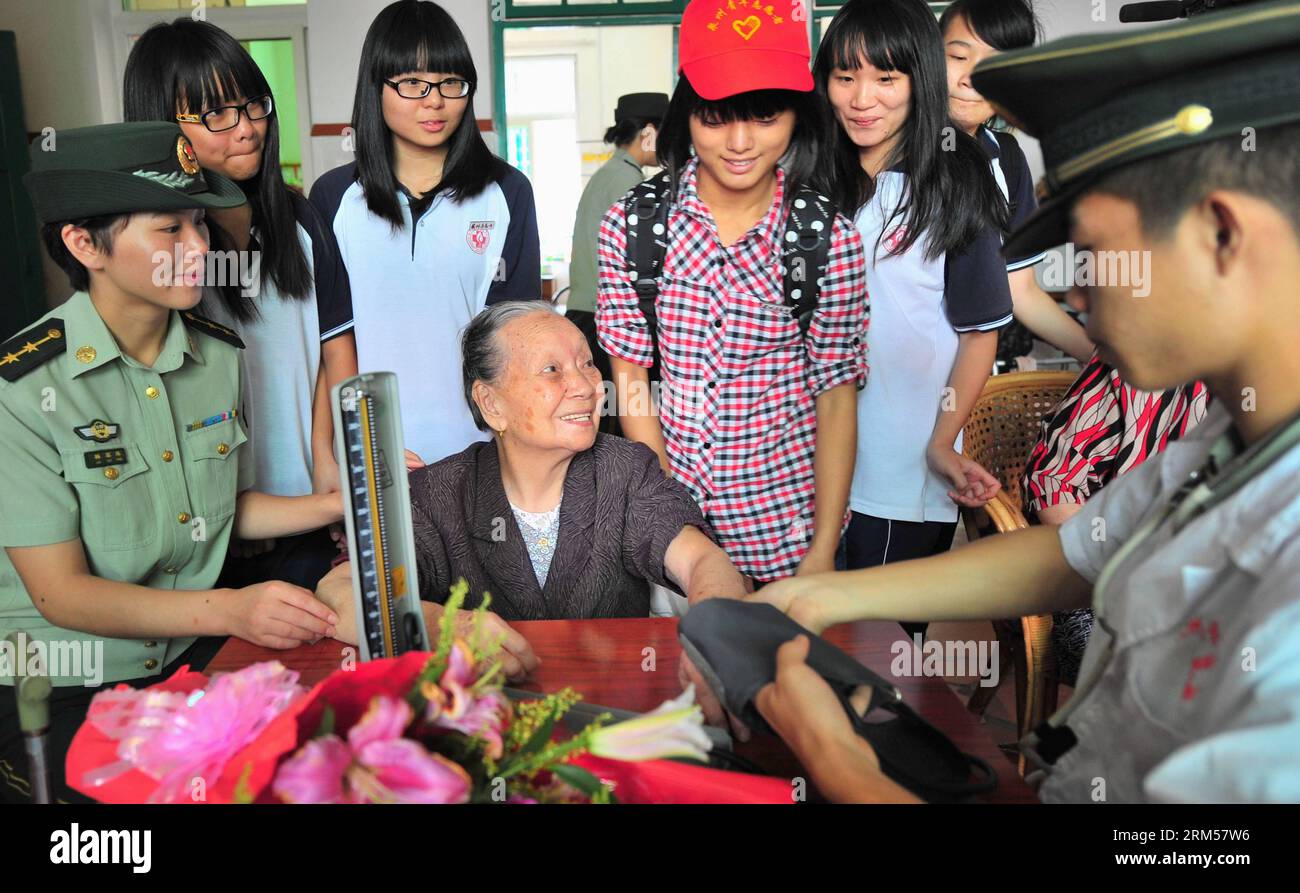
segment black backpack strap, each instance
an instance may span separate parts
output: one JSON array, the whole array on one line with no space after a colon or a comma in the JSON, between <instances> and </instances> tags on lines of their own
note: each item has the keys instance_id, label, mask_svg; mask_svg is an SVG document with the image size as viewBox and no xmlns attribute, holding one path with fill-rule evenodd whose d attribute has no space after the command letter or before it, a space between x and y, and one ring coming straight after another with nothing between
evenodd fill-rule
<instances>
[{"instance_id":1,"label":"black backpack strap","mask_svg":"<svg viewBox=\"0 0 1300 893\"><path fill-rule=\"evenodd\" d=\"M667 221L671 203L670 199L671 183L667 171L639 183L625 196L627 263L656 357L658 352L656 299L659 291L659 280L667 249Z\"/></svg>"},{"instance_id":2,"label":"black backpack strap","mask_svg":"<svg viewBox=\"0 0 1300 893\"><path fill-rule=\"evenodd\" d=\"M991 131L999 146L999 166L1007 183L1007 195L1009 215L1007 220L1015 222L1017 207L1016 198L1020 188L1019 179L1024 168L1023 153L1016 139L1011 133L1003 131ZM1003 160L1010 163L1003 164Z\"/></svg>"},{"instance_id":3,"label":"black backpack strap","mask_svg":"<svg viewBox=\"0 0 1300 893\"><path fill-rule=\"evenodd\" d=\"M784 300L799 324L801 336L806 337L819 299L821 281L826 272L836 210L828 197L804 186L793 198L781 241Z\"/></svg>"}]
</instances>

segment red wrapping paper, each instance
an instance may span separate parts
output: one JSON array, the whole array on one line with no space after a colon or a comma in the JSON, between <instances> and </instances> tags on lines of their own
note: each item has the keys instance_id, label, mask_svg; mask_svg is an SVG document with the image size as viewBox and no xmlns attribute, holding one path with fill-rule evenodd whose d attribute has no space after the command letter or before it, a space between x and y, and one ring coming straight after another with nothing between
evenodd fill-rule
<instances>
[{"instance_id":1,"label":"red wrapping paper","mask_svg":"<svg viewBox=\"0 0 1300 893\"><path fill-rule=\"evenodd\" d=\"M570 761L614 785L614 796L622 803L654 804L793 804L792 788L788 779L718 770L665 760L637 762L622 762L583 754Z\"/></svg>"},{"instance_id":2,"label":"red wrapping paper","mask_svg":"<svg viewBox=\"0 0 1300 893\"><path fill-rule=\"evenodd\" d=\"M359 720L376 693L404 697L430 656L427 652L412 652L400 657L358 664L351 670L337 670L277 717L230 761L217 779L207 779L200 798L191 802L232 803L242 779L247 794L262 803L277 802L268 789L280 762L299 748L317 729L327 703L335 711L335 729L345 730ZM584 754L571 761L615 785L615 796L623 803L791 803L790 786L786 780L709 769L670 761L620 762ZM65 765L68 786L104 803L145 803L159 783L139 770L130 770L101 785L89 786L82 781L87 772L117 761L117 742L104 734L88 719L74 736ZM189 692L207 685L209 677L182 667L174 676L149 688L164 691Z\"/></svg>"}]
</instances>

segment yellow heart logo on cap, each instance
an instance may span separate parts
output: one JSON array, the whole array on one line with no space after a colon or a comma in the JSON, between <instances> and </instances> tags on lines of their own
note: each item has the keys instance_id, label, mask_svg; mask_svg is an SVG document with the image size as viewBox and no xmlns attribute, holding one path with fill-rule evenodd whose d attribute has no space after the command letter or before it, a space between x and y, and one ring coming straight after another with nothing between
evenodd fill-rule
<instances>
[{"instance_id":1,"label":"yellow heart logo on cap","mask_svg":"<svg viewBox=\"0 0 1300 893\"><path fill-rule=\"evenodd\" d=\"M752 15L742 20L733 21L733 28L744 40L748 41L754 35L761 25L761 21L757 16Z\"/></svg>"}]
</instances>

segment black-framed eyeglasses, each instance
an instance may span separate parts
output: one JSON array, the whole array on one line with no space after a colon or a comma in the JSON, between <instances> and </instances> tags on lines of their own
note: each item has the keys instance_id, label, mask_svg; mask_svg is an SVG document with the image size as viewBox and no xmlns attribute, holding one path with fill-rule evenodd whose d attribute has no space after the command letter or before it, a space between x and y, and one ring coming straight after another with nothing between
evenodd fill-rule
<instances>
[{"instance_id":1,"label":"black-framed eyeglasses","mask_svg":"<svg viewBox=\"0 0 1300 893\"><path fill-rule=\"evenodd\" d=\"M433 82L413 77L407 77L397 81L385 79L385 83L396 91L401 98L414 99L426 98L435 86L442 97L451 99L463 98L469 94L472 85L469 81L459 78L447 78L437 82Z\"/></svg>"},{"instance_id":2,"label":"black-framed eyeglasses","mask_svg":"<svg viewBox=\"0 0 1300 893\"><path fill-rule=\"evenodd\" d=\"M216 107L197 114L179 114L175 116L176 121L190 123L202 123L210 132L220 132L234 128L239 124L241 114L247 116L250 121L260 120L269 116L273 110L273 99L269 94L249 100L241 105L232 105Z\"/></svg>"}]
</instances>

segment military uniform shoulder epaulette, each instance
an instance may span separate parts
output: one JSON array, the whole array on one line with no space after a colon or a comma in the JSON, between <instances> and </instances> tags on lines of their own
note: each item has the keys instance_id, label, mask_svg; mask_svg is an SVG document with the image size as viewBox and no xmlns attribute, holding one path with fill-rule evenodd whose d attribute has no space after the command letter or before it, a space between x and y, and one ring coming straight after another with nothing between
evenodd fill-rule
<instances>
[{"instance_id":1,"label":"military uniform shoulder epaulette","mask_svg":"<svg viewBox=\"0 0 1300 893\"><path fill-rule=\"evenodd\" d=\"M245 344L236 332L229 328L190 311L183 311L181 315L186 323L194 329L230 344L241 349L245 348Z\"/></svg>"},{"instance_id":2,"label":"military uniform shoulder epaulette","mask_svg":"<svg viewBox=\"0 0 1300 893\"><path fill-rule=\"evenodd\" d=\"M32 328L22 332L0 346L0 377L11 383L34 369L64 352L64 324L62 319L49 318Z\"/></svg>"}]
</instances>

